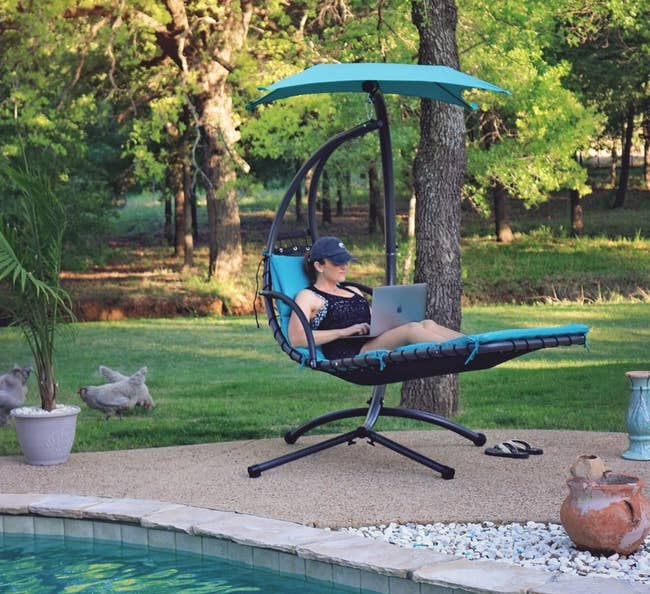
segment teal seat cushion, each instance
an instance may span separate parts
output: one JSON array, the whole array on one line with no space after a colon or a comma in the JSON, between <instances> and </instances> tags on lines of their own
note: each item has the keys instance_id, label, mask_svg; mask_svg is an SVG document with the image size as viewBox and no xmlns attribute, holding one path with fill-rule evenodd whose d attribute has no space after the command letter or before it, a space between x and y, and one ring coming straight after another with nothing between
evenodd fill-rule
<instances>
[{"instance_id":1,"label":"teal seat cushion","mask_svg":"<svg viewBox=\"0 0 650 594\"><path fill-rule=\"evenodd\" d=\"M462 337L443 342L433 343L422 343L403 346L396 349L396 351L403 351L432 346L438 346L442 344L449 345L483 344L493 342L523 339L541 338L572 334L581 334L586 335L589 330L589 326L581 324L570 324L568 325L547 327L529 328L518 328L499 330L476 334L469 334Z\"/></svg>"},{"instance_id":2,"label":"teal seat cushion","mask_svg":"<svg viewBox=\"0 0 650 594\"><path fill-rule=\"evenodd\" d=\"M523 339L543 338L571 334L579 334L586 335L589 330L588 326L581 324L572 324L561 326L534 328L514 328L469 335L443 342L412 344L396 348L396 353L425 348L435 348L443 345L447 346L456 345L470 345L474 348L468 359L468 363L473 358L480 345L493 342ZM270 266L273 289L294 300L299 291L309 286L309 281L303 267L303 256L291 256L272 254L270 258ZM288 324L292 312L291 308L280 300L276 301L281 327L284 334L288 339ZM308 359L308 350L304 348L295 348L303 355L304 360ZM317 346L317 360L326 360L321 349ZM376 355L380 359L389 351L377 351Z\"/></svg>"},{"instance_id":3,"label":"teal seat cushion","mask_svg":"<svg viewBox=\"0 0 650 594\"><path fill-rule=\"evenodd\" d=\"M304 260L302 256L291 256L272 254L270 257L270 266L273 290L282 293L293 300L298 292L310 285L307 275L304 270L303 263ZM280 320L280 324L284 335L288 341L288 326L292 311L288 305L280 300L276 300L276 304ZM319 346L316 350L317 360L327 360ZM302 354L305 361L309 356L307 348L295 348Z\"/></svg>"},{"instance_id":4,"label":"teal seat cushion","mask_svg":"<svg viewBox=\"0 0 650 594\"><path fill-rule=\"evenodd\" d=\"M398 352L402 352L425 348L436 348L442 345L449 346L457 345L462 346L469 345L473 345L473 350L467 361L468 363L474 356L481 344L496 342L514 340L541 338L546 338L565 335L573 335L577 334L586 336L589 330L589 326L581 324L569 324L569 325L533 328L518 328L499 330L476 334L471 334L458 338L443 342L410 344L394 349Z\"/></svg>"},{"instance_id":5,"label":"teal seat cushion","mask_svg":"<svg viewBox=\"0 0 650 594\"><path fill-rule=\"evenodd\" d=\"M270 257L270 265L273 289L284 294L294 300L297 293L309 285L308 279L303 267L303 258L299 256L289 256L272 254ZM281 304L284 308L288 309L290 314L290 308L285 304Z\"/></svg>"},{"instance_id":6,"label":"teal seat cushion","mask_svg":"<svg viewBox=\"0 0 650 594\"><path fill-rule=\"evenodd\" d=\"M283 294L294 300L298 292L308 286L309 282L306 274L303 268L303 258L298 256L287 256L274 254L270 256L270 265L272 284L274 290ZM288 322L291 315L291 308L285 303L280 300L276 300L276 303L283 332L287 337Z\"/></svg>"}]
</instances>

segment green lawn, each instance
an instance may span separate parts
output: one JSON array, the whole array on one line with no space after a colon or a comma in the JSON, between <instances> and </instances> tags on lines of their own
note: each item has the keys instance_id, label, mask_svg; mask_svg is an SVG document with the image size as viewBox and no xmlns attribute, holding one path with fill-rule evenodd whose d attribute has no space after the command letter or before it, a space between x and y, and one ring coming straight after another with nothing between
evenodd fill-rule
<instances>
[{"instance_id":1,"label":"green lawn","mask_svg":"<svg viewBox=\"0 0 650 594\"><path fill-rule=\"evenodd\" d=\"M301 369L280 351L265 324L258 330L252 317L234 318L188 318L76 324L60 338L58 356L59 402L82 404L74 452L149 447L278 436L294 424L328 410L363 405L370 389L349 384L323 373ZM515 327L585 323L591 326L589 351L579 347L543 350L484 372L461 374L460 420L474 427L551 428L623 431L628 392L624 371L647 368L650 339L650 303L627 303L615 304L473 307L465 309L463 330L473 332ZM157 405L152 411L138 410L124 418L105 421L100 412L86 408L76 393L80 386L104 383L97 370L100 363L130 374L145 364L149 369L147 384ZM0 370L30 362L30 354L15 328L0 328ZM0 428L0 456L19 452L13 427ZM414 428L423 426L399 420L382 421L383 428ZM29 382L28 404L38 404L34 377ZM387 399L393 405L399 401L399 386L390 386Z\"/></svg>"}]
</instances>

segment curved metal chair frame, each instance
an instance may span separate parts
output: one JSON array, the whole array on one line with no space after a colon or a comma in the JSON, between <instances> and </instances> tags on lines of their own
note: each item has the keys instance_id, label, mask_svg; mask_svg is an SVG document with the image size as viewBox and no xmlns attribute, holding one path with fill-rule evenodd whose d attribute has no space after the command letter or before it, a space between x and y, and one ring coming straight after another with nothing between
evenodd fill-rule
<instances>
[{"instance_id":1,"label":"curved metal chair frame","mask_svg":"<svg viewBox=\"0 0 650 594\"><path fill-rule=\"evenodd\" d=\"M286 433L285 442L292 444L308 431L333 421L356 417L365 417L363 423L354 430L248 468L250 477L258 477L267 470L344 443L351 444L364 437L372 444L379 444L440 473L443 479L453 479L455 469L435 461L376 432L373 428L380 416L408 418L439 426L452 431L481 447L485 442L486 437L442 416L419 410L385 407L384 400L386 384L417 378L490 368L518 356L543 348L584 344L586 339L582 334L491 342L475 348L470 345L426 345L406 351L393 351L380 358L367 354L345 359L331 360L319 358L309 322L291 297L274 289L271 261L274 254L302 256L305 250L294 246L287 248L280 247L282 222L292 200L309 172L313 171L308 197L308 228L301 234L313 243L318 237L316 205L318 183L326 163L334 151L349 141L378 131L381 155L385 217L385 256L386 284L396 284L396 242L394 185L390 133L386 107L377 83L369 81L362 85L374 107L375 118L336 135L326 142L304 163L291 182L277 211L268 236L263 263L263 289L259 292L263 298L270 327L282 350L295 362L357 384L375 386L366 407L348 409L328 413L311 420ZM308 342L308 356L292 347L284 333L277 311L276 301L282 302L296 314L304 329ZM369 288L350 282L369 293Z\"/></svg>"}]
</instances>

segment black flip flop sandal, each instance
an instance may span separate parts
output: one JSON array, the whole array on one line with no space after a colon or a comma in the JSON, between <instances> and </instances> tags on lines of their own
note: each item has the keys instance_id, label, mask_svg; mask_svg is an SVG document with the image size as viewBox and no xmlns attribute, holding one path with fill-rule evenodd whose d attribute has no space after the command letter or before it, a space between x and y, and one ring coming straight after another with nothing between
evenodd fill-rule
<instances>
[{"instance_id":1,"label":"black flip flop sandal","mask_svg":"<svg viewBox=\"0 0 650 594\"><path fill-rule=\"evenodd\" d=\"M508 442L516 447L520 451L522 451L530 455L542 455L544 451L540 448L534 447L528 443L522 440L517 439L513 439Z\"/></svg>"},{"instance_id":2,"label":"black flip flop sandal","mask_svg":"<svg viewBox=\"0 0 650 594\"><path fill-rule=\"evenodd\" d=\"M485 454L492 456L514 458L520 459L523 458L528 458L529 454L526 452L521 450L514 444L510 442L503 442L491 447L485 449Z\"/></svg>"}]
</instances>

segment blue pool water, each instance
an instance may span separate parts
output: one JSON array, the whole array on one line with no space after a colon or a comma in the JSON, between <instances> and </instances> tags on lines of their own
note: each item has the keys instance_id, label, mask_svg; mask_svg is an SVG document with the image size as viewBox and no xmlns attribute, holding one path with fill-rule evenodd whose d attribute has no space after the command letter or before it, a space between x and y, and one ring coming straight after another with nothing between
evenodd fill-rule
<instances>
[{"instance_id":1,"label":"blue pool water","mask_svg":"<svg viewBox=\"0 0 650 594\"><path fill-rule=\"evenodd\" d=\"M100 594L118 592L132 592L156 594L226 594L230 593L289 594L348 594L356 590L258 569L209 557L186 553L150 549L146 547L100 541L42 536L35 537L0 533L0 592L18 594Z\"/></svg>"}]
</instances>

